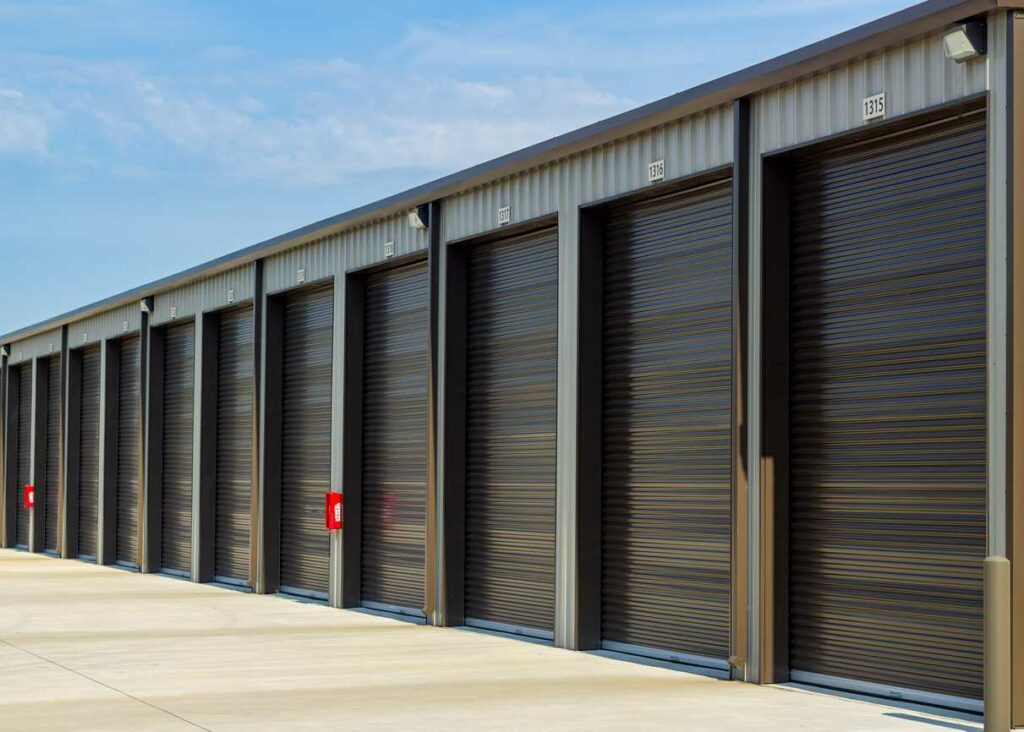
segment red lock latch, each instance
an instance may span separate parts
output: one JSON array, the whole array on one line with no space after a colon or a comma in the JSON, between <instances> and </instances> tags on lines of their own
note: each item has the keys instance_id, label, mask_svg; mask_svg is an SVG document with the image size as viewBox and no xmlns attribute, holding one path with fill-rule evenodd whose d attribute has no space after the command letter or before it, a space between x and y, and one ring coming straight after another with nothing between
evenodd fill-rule
<instances>
[{"instance_id":1,"label":"red lock latch","mask_svg":"<svg viewBox=\"0 0 1024 732\"><path fill-rule=\"evenodd\" d=\"M34 509L34 486L29 484L24 486L23 493L23 507L26 509Z\"/></svg>"}]
</instances>

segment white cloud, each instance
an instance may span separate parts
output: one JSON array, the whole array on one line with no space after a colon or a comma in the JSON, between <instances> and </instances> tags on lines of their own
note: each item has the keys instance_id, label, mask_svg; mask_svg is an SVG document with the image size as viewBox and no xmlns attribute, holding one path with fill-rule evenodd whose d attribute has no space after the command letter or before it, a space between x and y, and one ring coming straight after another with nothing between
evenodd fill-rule
<instances>
[{"instance_id":1,"label":"white cloud","mask_svg":"<svg viewBox=\"0 0 1024 732\"><path fill-rule=\"evenodd\" d=\"M681 8L661 2L638 5L627 13L596 10L556 20L557 12L507 13L492 21L412 26L389 48L361 64L340 56L265 58L255 51L229 44L198 45L183 55L181 65L165 60L87 60L49 55L0 55L0 154L35 154L65 177L109 174L124 177L195 175L226 181L258 181L291 186L348 184L367 172L422 171L425 177L471 165L625 110L641 100L686 87L702 77L704 52L719 54L733 39L708 34L709 23L738 13L750 18L783 15L827 19L830 9L883 0L740 0L736 3ZM136 9L138 0L92 0L95 7ZM0 2L0 16L31 13L26 5ZM66 6L52 6L49 13L78 13Z\"/></svg>"},{"instance_id":2,"label":"white cloud","mask_svg":"<svg viewBox=\"0 0 1024 732\"><path fill-rule=\"evenodd\" d=\"M31 104L22 91L4 87L0 92L0 155L17 155L46 156L48 151L49 125L47 110L45 105Z\"/></svg>"},{"instance_id":3,"label":"white cloud","mask_svg":"<svg viewBox=\"0 0 1024 732\"><path fill-rule=\"evenodd\" d=\"M0 114L7 113L0 151L17 148L45 151L50 141L58 151L47 160L65 178L109 174L121 177L157 176L179 170L229 181L262 181L286 186L331 185L350 182L361 174L399 170L424 172L424 177L450 171L517 149L627 108L634 102L594 86L578 75L530 74L497 81L454 73L422 76L416 71L370 69L339 58L295 60L283 63L246 63L245 68L231 71L214 64L209 74L158 74L125 62L79 64L76 60L36 56L18 60L23 78L58 111L51 126L32 126L8 110L24 101L0 95Z\"/></svg>"},{"instance_id":4,"label":"white cloud","mask_svg":"<svg viewBox=\"0 0 1024 732\"><path fill-rule=\"evenodd\" d=\"M585 17L570 21L556 20L534 13L505 16L499 22L468 24L451 22L430 26L413 26L393 49L386 52L386 57L405 60L420 67L446 69L479 68L501 73L519 70L537 71L555 69L573 73L654 69L698 63L705 57L707 49L702 38L681 39L677 30L651 24L639 44L635 38L623 39L621 33L623 25L632 25L634 20L609 24Z\"/></svg>"},{"instance_id":5,"label":"white cloud","mask_svg":"<svg viewBox=\"0 0 1024 732\"><path fill-rule=\"evenodd\" d=\"M204 58L213 61L232 61L244 58L248 56L248 52L245 48L235 45L224 44L210 46L204 49L200 55Z\"/></svg>"},{"instance_id":6,"label":"white cloud","mask_svg":"<svg viewBox=\"0 0 1024 732\"><path fill-rule=\"evenodd\" d=\"M0 108L0 154L22 154L47 155L47 129L45 121L41 118L31 114Z\"/></svg>"}]
</instances>

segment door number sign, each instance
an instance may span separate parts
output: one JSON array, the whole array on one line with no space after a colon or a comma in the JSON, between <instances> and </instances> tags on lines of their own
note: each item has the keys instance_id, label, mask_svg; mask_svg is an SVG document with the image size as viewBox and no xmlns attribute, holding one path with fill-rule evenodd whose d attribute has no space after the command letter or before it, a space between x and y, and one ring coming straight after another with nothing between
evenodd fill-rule
<instances>
[{"instance_id":1,"label":"door number sign","mask_svg":"<svg viewBox=\"0 0 1024 732\"><path fill-rule=\"evenodd\" d=\"M884 92L863 98L863 121L885 118L886 113L886 96Z\"/></svg>"}]
</instances>

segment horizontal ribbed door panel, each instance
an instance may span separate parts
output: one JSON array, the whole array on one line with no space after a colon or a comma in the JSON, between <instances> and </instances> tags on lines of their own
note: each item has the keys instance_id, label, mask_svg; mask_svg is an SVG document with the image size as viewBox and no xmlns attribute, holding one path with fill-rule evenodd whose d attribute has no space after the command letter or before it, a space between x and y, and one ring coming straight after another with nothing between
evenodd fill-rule
<instances>
[{"instance_id":1,"label":"horizontal ribbed door panel","mask_svg":"<svg viewBox=\"0 0 1024 732\"><path fill-rule=\"evenodd\" d=\"M333 321L333 288L328 285L291 293L286 296L284 308L284 371L283 382L281 543L280 588L326 598L329 589L330 538L324 527L323 510L325 493L330 490Z\"/></svg>"},{"instance_id":2,"label":"horizontal ribbed door panel","mask_svg":"<svg viewBox=\"0 0 1024 732\"><path fill-rule=\"evenodd\" d=\"M30 510L23 508L23 491L25 486L31 483L31 447L32 413L31 405L32 391L32 381L31 362L25 362L17 368L11 384L17 391L17 398L15 402L17 406L16 427L17 431L16 470L16 513L15 544L20 547L27 547L29 542L30 528Z\"/></svg>"},{"instance_id":3,"label":"horizontal ribbed door panel","mask_svg":"<svg viewBox=\"0 0 1024 732\"><path fill-rule=\"evenodd\" d=\"M548 230L499 243L479 245L470 251L467 334L465 612L468 619L550 632L554 623L556 471L557 303L558 267L556 230Z\"/></svg>"},{"instance_id":4,"label":"horizontal ribbed door panel","mask_svg":"<svg viewBox=\"0 0 1024 732\"><path fill-rule=\"evenodd\" d=\"M101 370L101 353L98 345L83 349L81 357L81 383L79 420L78 511L78 556L93 559L97 557L99 481L100 374Z\"/></svg>"},{"instance_id":5,"label":"horizontal ribbed door panel","mask_svg":"<svg viewBox=\"0 0 1024 732\"><path fill-rule=\"evenodd\" d=\"M215 502L215 577L249 583L249 573L252 472L253 388L253 311L251 305L220 315L218 331L216 483Z\"/></svg>"},{"instance_id":6,"label":"horizontal ribbed door panel","mask_svg":"<svg viewBox=\"0 0 1024 732\"><path fill-rule=\"evenodd\" d=\"M361 596L363 601L421 610L424 604L428 402L427 387L429 306L427 267L425 262L368 276L365 288L363 389L362 541Z\"/></svg>"},{"instance_id":7,"label":"horizontal ribbed door panel","mask_svg":"<svg viewBox=\"0 0 1024 732\"><path fill-rule=\"evenodd\" d=\"M191 575L193 476L194 385L195 379L195 335L194 324L190 322L166 328L163 395L163 465L161 507L161 570L181 574Z\"/></svg>"},{"instance_id":8,"label":"horizontal ribbed door panel","mask_svg":"<svg viewBox=\"0 0 1024 732\"><path fill-rule=\"evenodd\" d=\"M52 356L47 359L46 436L44 507L44 550L57 551L59 508L59 492L61 440L61 366L60 356Z\"/></svg>"},{"instance_id":9,"label":"horizontal ribbed door panel","mask_svg":"<svg viewBox=\"0 0 1024 732\"><path fill-rule=\"evenodd\" d=\"M609 211L605 228L603 372L602 581L602 641L722 661L729 657L731 580L732 188L728 182Z\"/></svg>"},{"instance_id":10,"label":"horizontal ribbed door panel","mask_svg":"<svg viewBox=\"0 0 1024 732\"><path fill-rule=\"evenodd\" d=\"M118 413L117 456L116 561L137 567L138 551L139 442L140 410L141 405L140 382L140 337L130 337L120 340L119 357L119 374L117 403Z\"/></svg>"},{"instance_id":11,"label":"horizontal ribbed door panel","mask_svg":"<svg viewBox=\"0 0 1024 732\"><path fill-rule=\"evenodd\" d=\"M984 113L797 161L794 172L790 317L791 599L791 666L792 670L960 697L980 698L982 691L982 565L986 548L986 138Z\"/></svg>"}]
</instances>

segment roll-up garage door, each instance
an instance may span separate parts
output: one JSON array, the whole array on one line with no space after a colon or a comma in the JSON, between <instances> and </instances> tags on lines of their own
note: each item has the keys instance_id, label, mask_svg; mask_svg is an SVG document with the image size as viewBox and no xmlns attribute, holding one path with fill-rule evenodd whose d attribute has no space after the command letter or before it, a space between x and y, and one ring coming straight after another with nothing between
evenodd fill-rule
<instances>
[{"instance_id":1,"label":"roll-up garage door","mask_svg":"<svg viewBox=\"0 0 1024 732\"><path fill-rule=\"evenodd\" d=\"M554 622L556 481L557 231L548 230L499 243L479 245L470 252L467 348L467 416L465 612L468 622L508 626L550 637Z\"/></svg>"},{"instance_id":2,"label":"roll-up garage door","mask_svg":"<svg viewBox=\"0 0 1024 732\"><path fill-rule=\"evenodd\" d=\"M249 584L252 484L253 378L253 315L252 306L223 313L219 318L218 338L215 524L215 575L218 579Z\"/></svg>"},{"instance_id":3,"label":"roll-up garage door","mask_svg":"<svg viewBox=\"0 0 1024 732\"><path fill-rule=\"evenodd\" d=\"M422 610L424 602L425 536L427 461L427 374L429 353L428 282L426 263L370 275L366 280L364 322L361 595L364 604Z\"/></svg>"},{"instance_id":4,"label":"roll-up garage door","mask_svg":"<svg viewBox=\"0 0 1024 732\"><path fill-rule=\"evenodd\" d=\"M608 212L605 232L603 398L602 581L602 640L606 648L666 657L727 668L730 636L731 584L732 186L721 183Z\"/></svg>"},{"instance_id":5,"label":"roll-up garage door","mask_svg":"<svg viewBox=\"0 0 1024 732\"><path fill-rule=\"evenodd\" d=\"M78 554L80 558L95 559L97 555L99 468L100 384L101 360L99 345L83 349L81 356L81 377L79 437L78 498Z\"/></svg>"},{"instance_id":6,"label":"roll-up garage door","mask_svg":"<svg viewBox=\"0 0 1024 732\"><path fill-rule=\"evenodd\" d=\"M44 502L44 550L51 552L57 552L59 508L59 495L61 439L61 366L60 356L51 356L47 361L46 444Z\"/></svg>"},{"instance_id":7,"label":"roll-up garage door","mask_svg":"<svg viewBox=\"0 0 1024 732\"><path fill-rule=\"evenodd\" d=\"M32 393L32 362L26 362L17 368L15 377L10 381L17 390L17 397L15 402L17 406L16 425L17 432L16 469L16 516L15 539L16 546L27 548L30 534L30 510L23 508L22 492L25 486L31 483L31 447L32 413L31 405Z\"/></svg>"},{"instance_id":8,"label":"roll-up garage door","mask_svg":"<svg viewBox=\"0 0 1024 732\"><path fill-rule=\"evenodd\" d=\"M797 160L794 171L790 306L790 525L790 661L794 679L828 684L854 682L976 700L982 695L982 567L986 546L986 141L984 111L971 116Z\"/></svg>"},{"instance_id":9,"label":"roll-up garage door","mask_svg":"<svg viewBox=\"0 0 1024 732\"><path fill-rule=\"evenodd\" d=\"M161 571L183 575L191 575L193 475L193 435L195 348L194 326L191 322L167 328L165 335L165 349L163 391L163 465L161 511Z\"/></svg>"},{"instance_id":10,"label":"roll-up garage door","mask_svg":"<svg viewBox=\"0 0 1024 732\"><path fill-rule=\"evenodd\" d=\"M332 365L333 333L333 290L329 285L287 294L284 311L284 358L282 445L282 481L280 586L282 590L326 599L329 587L329 536L323 524L324 495L330 488Z\"/></svg>"},{"instance_id":11,"label":"roll-up garage door","mask_svg":"<svg viewBox=\"0 0 1024 732\"><path fill-rule=\"evenodd\" d=\"M119 371L117 405L118 410L117 431L117 459L116 562L130 566L137 566L138 556L139 445L140 409L141 405L140 386L140 337L128 337L119 342Z\"/></svg>"}]
</instances>

